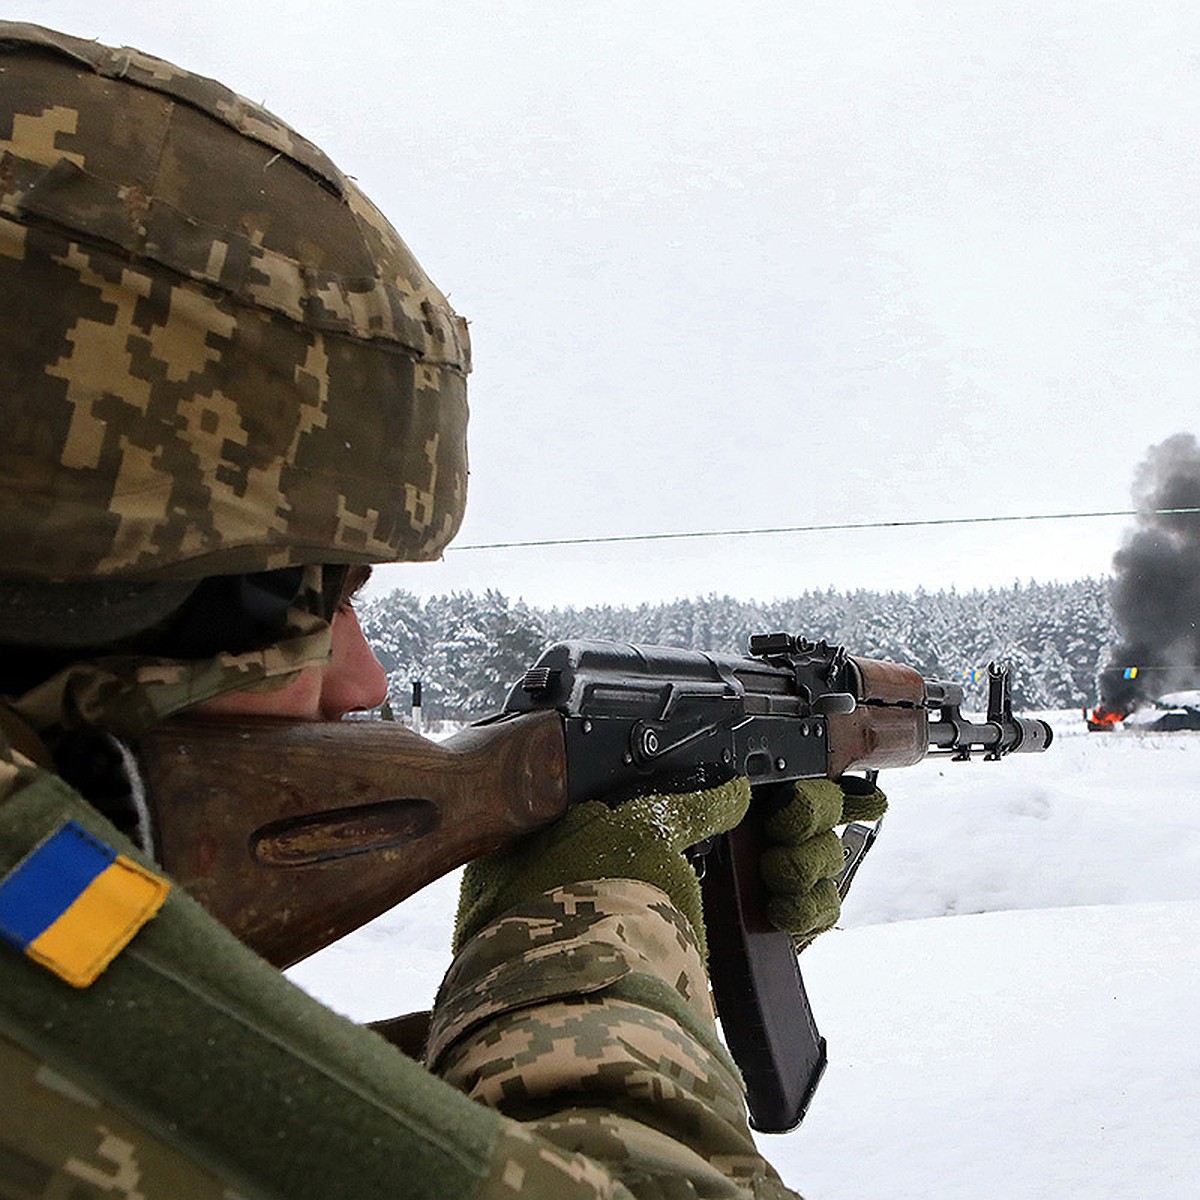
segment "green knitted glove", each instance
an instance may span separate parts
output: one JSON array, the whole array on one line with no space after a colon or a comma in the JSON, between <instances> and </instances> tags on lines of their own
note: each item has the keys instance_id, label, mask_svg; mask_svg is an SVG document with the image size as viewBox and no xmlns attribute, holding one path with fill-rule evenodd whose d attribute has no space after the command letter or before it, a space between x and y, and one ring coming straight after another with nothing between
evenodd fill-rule
<instances>
[{"instance_id":1,"label":"green knitted glove","mask_svg":"<svg viewBox=\"0 0 1200 1200\"><path fill-rule=\"evenodd\" d=\"M768 894L767 915L772 924L805 943L834 925L840 914L840 901L835 881L845 862L840 841L834 827L853 821L879 820L888 806L884 794L867 779L848 776L837 782L824 779L809 779L796 782L792 799L766 818L763 829L768 843L761 860L761 872Z\"/></svg>"},{"instance_id":2,"label":"green knitted glove","mask_svg":"<svg viewBox=\"0 0 1200 1200\"><path fill-rule=\"evenodd\" d=\"M699 880L682 851L736 825L749 809L750 787L743 777L706 790L639 797L612 807L598 801L573 805L559 821L512 845L481 857L467 866L462 881L454 938L455 952L479 930L518 904L564 884L606 878L643 880L662 888L690 922L704 954L706 950Z\"/></svg>"}]
</instances>

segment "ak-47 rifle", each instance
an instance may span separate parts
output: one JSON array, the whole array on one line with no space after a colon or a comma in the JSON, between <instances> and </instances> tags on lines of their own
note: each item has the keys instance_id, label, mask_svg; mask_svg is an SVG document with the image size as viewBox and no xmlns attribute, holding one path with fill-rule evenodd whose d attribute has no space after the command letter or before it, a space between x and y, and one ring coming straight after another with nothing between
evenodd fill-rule
<instances>
[{"instance_id":1,"label":"ak-47 rifle","mask_svg":"<svg viewBox=\"0 0 1200 1200\"><path fill-rule=\"evenodd\" d=\"M149 792L162 865L240 938L277 966L288 966L344 935L455 867L553 820L572 802L620 797L686 780L748 776L754 797L746 820L704 850L703 885L712 987L726 1040L746 1080L751 1122L758 1131L785 1132L800 1121L825 1065L825 1044L813 1022L792 939L767 923L758 873L762 816L790 781L912 765L932 751L962 759L1046 750L1053 735L1046 722L1012 714L1009 669L991 667L987 718L978 725L961 716L962 690L956 684L926 680L910 666L848 655L844 650L778 633L751 638L749 657L603 642L568 641L551 647L512 689L501 713L438 744L392 723L171 722L143 738L135 749Z\"/></svg>"}]
</instances>

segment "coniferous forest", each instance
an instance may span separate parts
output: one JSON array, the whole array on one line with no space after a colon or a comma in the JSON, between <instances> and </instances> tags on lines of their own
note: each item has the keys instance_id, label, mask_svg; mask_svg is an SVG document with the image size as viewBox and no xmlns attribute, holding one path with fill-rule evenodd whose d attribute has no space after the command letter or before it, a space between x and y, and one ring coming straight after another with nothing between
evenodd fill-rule
<instances>
[{"instance_id":1,"label":"coniferous forest","mask_svg":"<svg viewBox=\"0 0 1200 1200\"><path fill-rule=\"evenodd\" d=\"M364 631L389 674L389 703L397 718L409 712L412 680L422 680L424 716L434 720L474 720L499 708L509 688L549 643L570 638L589 638L743 653L752 633L782 631L843 645L853 654L909 663L927 677L962 682L970 709L983 708L986 685L976 675L993 660L1010 660L1014 667L1013 701L1018 710L1062 709L1096 702L1096 678L1116 637L1108 598L1109 580L1092 578L1070 583L1017 583L1008 588L965 592L816 591L762 605L714 595L635 607L535 608L491 590L438 596L422 601L407 591L397 591L359 606Z\"/></svg>"}]
</instances>

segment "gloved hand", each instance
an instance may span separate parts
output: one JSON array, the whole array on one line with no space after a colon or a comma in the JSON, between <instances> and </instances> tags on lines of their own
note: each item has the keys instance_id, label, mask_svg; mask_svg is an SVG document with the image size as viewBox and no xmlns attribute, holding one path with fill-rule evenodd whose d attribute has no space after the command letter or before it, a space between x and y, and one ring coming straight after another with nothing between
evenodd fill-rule
<instances>
[{"instance_id":1,"label":"gloved hand","mask_svg":"<svg viewBox=\"0 0 1200 1200\"><path fill-rule=\"evenodd\" d=\"M854 821L872 821L881 818L888 804L884 795L871 781L848 775L837 782L824 779L797 780L791 799L764 820L764 832L767 844L761 860L761 874L768 893L767 917L776 927L791 934L798 942L806 943L835 924L840 914L840 900L834 880L842 869L844 860L840 839L834 827Z\"/></svg>"},{"instance_id":2,"label":"gloved hand","mask_svg":"<svg viewBox=\"0 0 1200 1200\"><path fill-rule=\"evenodd\" d=\"M455 952L478 931L512 907L557 886L588 880L612 878L643 880L663 889L691 924L704 955L706 949L699 880L682 851L738 824L748 809L751 791L745 778L735 778L712 788L678 794L646 795L611 807L597 800L575 805L559 820L523 840L472 861L463 874L454 938Z\"/></svg>"}]
</instances>

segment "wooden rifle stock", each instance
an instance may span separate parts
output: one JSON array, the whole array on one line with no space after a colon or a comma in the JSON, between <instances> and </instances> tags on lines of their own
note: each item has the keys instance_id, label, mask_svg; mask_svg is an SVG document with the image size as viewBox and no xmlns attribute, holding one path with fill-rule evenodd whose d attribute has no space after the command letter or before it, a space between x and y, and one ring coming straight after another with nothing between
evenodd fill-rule
<instances>
[{"instance_id":1,"label":"wooden rifle stock","mask_svg":"<svg viewBox=\"0 0 1200 1200\"><path fill-rule=\"evenodd\" d=\"M387 722L172 721L143 736L133 749L148 790L159 858L166 871L246 944L279 968L290 966L364 924L452 869L559 817L568 805L562 721L555 712L537 712L493 726L469 728L442 743L427 741L400 725Z\"/></svg>"}]
</instances>

